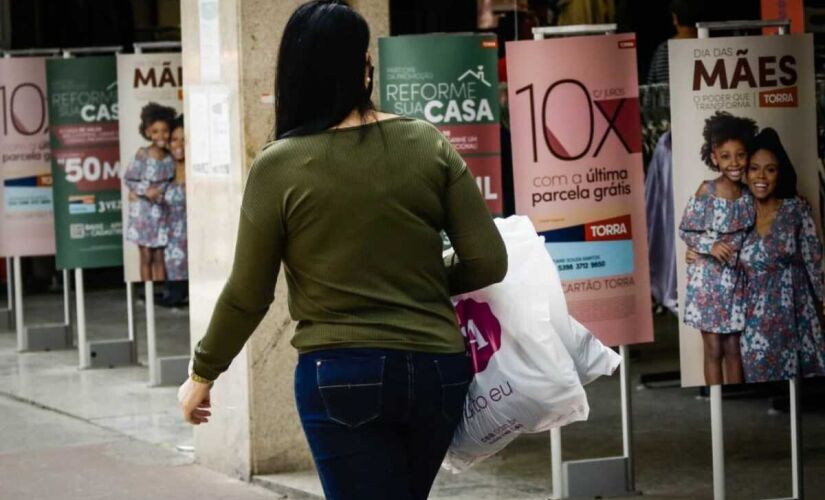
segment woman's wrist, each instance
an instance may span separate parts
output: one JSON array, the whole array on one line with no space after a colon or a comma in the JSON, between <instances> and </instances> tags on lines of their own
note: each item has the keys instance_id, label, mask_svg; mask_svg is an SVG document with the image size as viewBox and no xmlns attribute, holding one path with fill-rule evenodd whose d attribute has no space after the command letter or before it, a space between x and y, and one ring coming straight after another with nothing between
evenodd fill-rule
<instances>
[{"instance_id":1,"label":"woman's wrist","mask_svg":"<svg viewBox=\"0 0 825 500\"><path fill-rule=\"evenodd\" d=\"M193 372L190 375L191 380L198 383L206 384L210 386L214 384L214 380L210 380L203 377Z\"/></svg>"}]
</instances>

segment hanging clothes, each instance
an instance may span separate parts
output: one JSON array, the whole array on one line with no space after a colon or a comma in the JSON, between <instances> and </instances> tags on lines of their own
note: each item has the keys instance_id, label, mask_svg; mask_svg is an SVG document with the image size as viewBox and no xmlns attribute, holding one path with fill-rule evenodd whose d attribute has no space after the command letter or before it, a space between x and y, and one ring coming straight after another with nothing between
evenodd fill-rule
<instances>
[{"instance_id":1,"label":"hanging clothes","mask_svg":"<svg viewBox=\"0 0 825 500\"><path fill-rule=\"evenodd\" d=\"M654 151L647 173L645 184L646 209L648 232L651 290L654 300L675 314L677 313L677 291L676 268L675 233L673 189L672 153L671 134L668 130L662 135Z\"/></svg>"},{"instance_id":2,"label":"hanging clothes","mask_svg":"<svg viewBox=\"0 0 825 500\"><path fill-rule=\"evenodd\" d=\"M643 165L648 166L652 159L654 151L664 133L670 130L670 107L669 88L668 84L639 85L639 96L642 119L642 141Z\"/></svg>"},{"instance_id":3,"label":"hanging clothes","mask_svg":"<svg viewBox=\"0 0 825 500\"><path fill-rule=\"evenodd\" d=\"M581 25L614 23L616 16L615 4L613 0L560 0L557 5L559 10L558 21L558 25Z\"/></svg>"}]
</instances>

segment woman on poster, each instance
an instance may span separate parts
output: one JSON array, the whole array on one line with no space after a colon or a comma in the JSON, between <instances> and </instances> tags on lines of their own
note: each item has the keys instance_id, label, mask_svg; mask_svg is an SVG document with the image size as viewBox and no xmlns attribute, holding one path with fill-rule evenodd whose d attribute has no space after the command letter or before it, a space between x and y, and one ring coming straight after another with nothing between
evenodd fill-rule
<instances>
[{"instance_id":1,"label":"woman on poster","mask_svg":"<svg viewBox=\"0 0 825 500\"><path fill-rule=\"evenodd\" d=\"M186 216L186 178L185 155L184 119L182 114L173 123L170 137L169 150L175 162L175 174L174 181L170 182L164 193L165 213L166 211L164 230L167 236L167 244L164 251L166 274L166 291L159 304L171 307L176 307L184 304L186 300L186 282L188 278L188 252Z\"/></svg>"},{"instance_id":2,"label":"woman on poster","mask_svg":"<svg viewBox=\"0 0 825 500\"><path fill-rule=\"evenodd\" d=\"M743 243L739 261L746 278L746 326L740 342L746 382L786 380L796 377L825 376L825 342L822 329L823 294L822 243L817 235L810 205L797 196L795 170L775 130L765 127L750 144L750 162L747 173L747 182L755 200L756 224Z\"/></svg>"},{"instance_id":3,"label":"woman on poster","mask_svg":"<svg viewBox=\"0 0 825 500\"><path fill-rule=\"evenodd\" d=\"M744 283L736 265L739 248L754 222L753 202L750 194L742 182L748 160L747 145L756 133L757 127L753 120L734 116L725 112L718 112L706 120L703 131L704 143L701 149L701 157L707 167L721 174L716 179L702 183L686 207L680 225L680 236L697 256L687 267L688 278L683 321L702 332L704 352L704 372L706 384L741 383L743 379L740 351L740 335L745 326L744 303Z\"/></svg>"},{"instance_id":4,"label":"woman on poster","mask_svg":"<svg viewBox=\"0 0 825 500\"><path fill-rule=\"evenodd\" d=\"M140 253L140 273L142 281L162 281L166 279L164 256L164 248L167 243L167 236L162 227L166 212L163 200L165 189L175 176L175 162L168 149L172 123L177 113L173 108L149 102L141 111L140 134L151 144L138 149L133 160L124 173L123 182L129 190L129 201L126 239L138 245Z\"/></svg>"}]
</instances>

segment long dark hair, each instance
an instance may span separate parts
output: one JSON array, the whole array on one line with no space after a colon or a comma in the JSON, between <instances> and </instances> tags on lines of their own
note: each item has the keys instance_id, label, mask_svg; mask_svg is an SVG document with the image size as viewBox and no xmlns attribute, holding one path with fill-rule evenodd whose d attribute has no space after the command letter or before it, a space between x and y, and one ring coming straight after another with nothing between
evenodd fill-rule
<instances>
[{"instance_id":1,"label":"long dark hair","mask_svg":"<svg viewBox=\"0 0 825 500\"><path fill-rule=\"evenodd\" d=\"M767 127L759 132L750 142L748 146L749 155L753 155L757 151L761 149L769 151L776 157L778 166L778 176L777 185L774 192L774 196L779 199L783 199L792 198L797 196L797 175L789 157L775 129Z\"/></svg>"},{"instance_id":2,"label":"long dark hair","mask_svg":"<svg viewBox=\"0 0 825 500\"><path fill-rule=\"evenodd\" d=\"M278 56L275 95L275 113L276 123L273 135L275 139L313 134L327 129L341 122L356 108L362 115L374 108L370 98L372 87L372 67L369 68L370 84L365 88L364 75L368 71L366 57L370 36L369 26L363 17L342 0L314 0L302 5L292 14L283 32Z\"/></svg>"}]
</instances>

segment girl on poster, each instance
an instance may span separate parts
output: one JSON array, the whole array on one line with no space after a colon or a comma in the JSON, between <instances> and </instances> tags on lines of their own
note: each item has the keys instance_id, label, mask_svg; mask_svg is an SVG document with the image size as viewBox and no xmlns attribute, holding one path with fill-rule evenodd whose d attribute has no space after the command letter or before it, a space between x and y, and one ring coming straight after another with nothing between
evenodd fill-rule
<instances>
[{"instance_id":1,"label":"girl on poster","mask_svg":"<svg viewBox=\"0 0 825 500\"><path fill-rule=\"evenodd\" d=\"M139 128L141 136L152 144L139 148L133 160L124 173L124 184L130 189L126 239L138 245L140 253L140 272L142 281L164 281L166 277L164 259L164 248L167 243L167 236L162 227L165 216L164 193L168 184L175 178L175 162L168 149L171 127L177 113L173 108L149 102L142 110Z\"/></svg>"},{"instance_id":2,"label":"girl on poster","mask_svg":"<svg viewBox=\"0 0 825 500\"><path fill-rule=\"evenodd\" d=\"M740 335L745 326L743 277L737 270L738 252L745 237L754 223L754 207L751 195L742 182L748 159L747 146L756 133L757 128L754 120L734 116L725 112L718 112L706 120L703 131L704 143L701 149L701 158L708 168L720 174L716 179L702 182L695 195L690 198L680 224L680 236L697 256L688 266L684 318L684 323L701 331L704 349L704 372L706 384L740 383L744 380L740 352Z\"/></svg>"},{"instance_id":3,"label":"girl on poster","mask_svg":"<svg viewBox=\"0 0 825 500\"><path fill-rule=\"evenodd\" d=\"M754 228L744 241L740 254L740 265L746 275L746 324L741 343L745 378L748 383L825 375L825 342L822 330L823 285L822 262L822 243L817 235L810 205L797 196L795 170L775 130L765 127L750 144L750 162L747 173L747 182L755 200L756 219Z\"/></svg>"}]
</instances>

